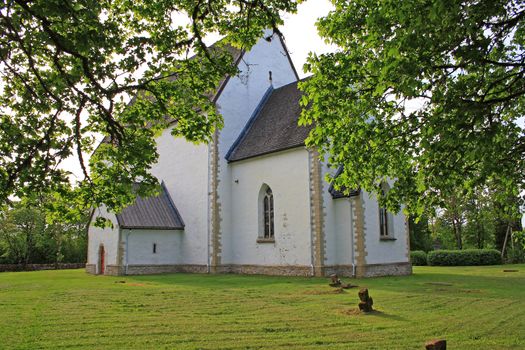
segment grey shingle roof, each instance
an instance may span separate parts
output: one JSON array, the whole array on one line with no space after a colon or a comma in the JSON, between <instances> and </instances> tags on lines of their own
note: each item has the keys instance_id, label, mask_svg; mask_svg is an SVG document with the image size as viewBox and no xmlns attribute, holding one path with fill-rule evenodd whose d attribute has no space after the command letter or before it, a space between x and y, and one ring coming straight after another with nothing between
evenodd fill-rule
<instances>
[{"instance_id":1,"label":"grey shingle roof","mask_svg":"<svg viewBox=\"0 0 525 350\"><path fill-rule=\"evenodd\" d=\"M359 195L360 191L359 189L357 190L354 189L350 190L343 186L340 190L336 190L332 183L328 190L331 195L333 199L346 198L347 198ZM334 177L335 178L336 178L341 174L343 170L343 166L340 166L337 171Z\"/></svg>"},{"instance_id":2,"label":"grey shingle roof","mask_svg":"<svg viewBox=\"0 0 525 350\"><path fill-rule=\"evenodd\" d=\"M159 196L145 198L137 197L135 203L123 209L121 213L117 214L117 220L121 228L130 229L184 230L184 223L180 215L167 190L163 184Z\"/></svg>"},{"instance_id":3,"label":"grey shingle roof","mask_svg":"<svg viewBox=\"0 0 525 350\"><path fill-rule=\"evenodd\" d=\"M232 162L304 145L304 142L310 131L311 127L298 126L298 120L301 110L299 103L302 93L297 87L297 81L269 92L269 96L261 102L261 106L256 111L256 113L248 123L243 131L226 156L227 161Z\"/></svg>"}]
</instances>

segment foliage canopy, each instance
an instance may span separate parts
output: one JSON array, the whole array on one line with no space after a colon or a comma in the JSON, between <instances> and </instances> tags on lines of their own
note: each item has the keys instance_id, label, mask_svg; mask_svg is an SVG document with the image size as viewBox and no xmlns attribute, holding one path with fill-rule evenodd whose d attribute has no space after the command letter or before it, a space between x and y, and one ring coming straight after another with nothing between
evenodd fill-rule
<instances>
[{"instance_id":1,"label":"foliage canopy","mask_svg":"<svg viewBox=\"0 0 525 350\"><path fill-rule=\"evenodd\" d=\"M210 98L224 75L236 73L236 68L227 49L209 50L203 41L207 34L214 33L227 38L221 43L247 49L259 38L265 28L276 28L281 22L278 11L295 11L295 3L287 0L143 0L101 0L0 0L0 71L2 82L0 94L0 203L5 203L10 196L21 197L41 189L64 191L68 186L68 172L59 167L61 161L72 155L79 157L85 177L78 191L68 199L97 206L103 203L116 210L131 202L133 183L139 182L143 185L139 192L153 191L158 182L148 171L158 158L154 138L169 125L173 125L172 134L194 142L208 142L222 121ZM105 141L89 160L90 172L83 158L94 150L95 135L104 135Z\"/></svg>"},{"instance_id":2,"label":"foliage canopy","mask_svg":"<svg viewBox=\"0 0 525 350\"><path fill-rule=\"evenodd\" d=\"M391 210L397 210L403 202L409 212L421 215L426 208L443 207L450 196L468 194L487 187L496 188L500 201L517 208L515 197L522 203L525 184L525 134L518 118L525 116L525 5L523 1L505 0L486 1L470 0L395 1L383 0L332 0L335 9L317 23L321 36L339 48L335 53L310 56L306 67L314 75L301 86L305 93L302 104L312 106L302 113L301 123L316 125L306 144L319 147L332 165L344 164L344 172L336 179L336 184L378 193L382 181L395 179L395 184L383 199Z\"/></svg>"}]
</instances>

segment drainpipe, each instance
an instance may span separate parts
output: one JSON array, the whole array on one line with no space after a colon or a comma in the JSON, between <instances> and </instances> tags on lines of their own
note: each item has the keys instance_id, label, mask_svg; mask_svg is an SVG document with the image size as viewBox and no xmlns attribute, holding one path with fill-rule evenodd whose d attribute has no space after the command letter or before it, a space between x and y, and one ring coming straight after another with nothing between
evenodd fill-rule
<instances>
[{"instance_id":1,"label":"drainpipe","mask_svg":"<svg viewBox=\"0 0 525 350\"><path fill-rule=\"evenodd\" d=\"M206 252L207 256L207 264L206 262L207 273L210 274L210 264L211 266L210 257L210 246L211 224L211 207L210 209L211 203L210 199L211 189L211 176L210 172L211 156L211 148L209 144L208 147L208 183L207 190L208 188L207 194L208 192L207 209L207 248Z\"/></svg>"},{"instance_id":2,"label":"drainpipe","mask_svg":"<svg viewBox=\"0 0 525 350\"><path fill-rule=\"evenodd\" d=\"M126 248L125 255L126 253L125 266L125 275L128 275L128 271L129 255L129 238L132 231L129 229L126 235Z\"/></svg>"},{"instance_id":3,"label":"drainpipe","mask_svg":"<svg viewBox=\"0 0 525 350\"><path fill-rule=\"evenodd\" d=\"M350 206L350 217L351 223L350 227L351 249L351 256L352 274L352 278L355 278L356 276L355 256L354 237L354 225L353 208L352 201L353 203L352 197L349 197L348 199Z\"/></svg>"},{"instance_id":4,"label":"drainpipe","mask_svg":"<svg viewBox=\"0 0 525 350\"><path fill-rule=\"evenodd\" d=\"M310 196L309 210L310 220L310 246L311 260L310 258L311 264L310 263L311 272L311 276L315 276L314 263L314 247L313 242L312 221L312 215L311 190L311 188L309 192ZM308 152L308 173L310 181L311 181L310 177L311 177L311 155L309 150ZM308 186L311 186L310 182Z\"/></svg>"}]
</instances>

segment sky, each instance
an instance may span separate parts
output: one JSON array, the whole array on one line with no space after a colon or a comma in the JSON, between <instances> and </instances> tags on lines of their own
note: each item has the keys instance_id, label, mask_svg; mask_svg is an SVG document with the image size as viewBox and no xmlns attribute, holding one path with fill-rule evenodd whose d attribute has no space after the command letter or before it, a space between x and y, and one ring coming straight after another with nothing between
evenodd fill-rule
<instances>
[{"instance_id":1,"label":"sky","mask_svg":"<svg viewBox=\"0 0 525 350\"><path fill-rule=\"evenodd\" d=\"M328 45L318 36L315 24L317 18L324 16L329 12L332 6L328 0L311 0L303 3L298 6L298 10L296 14L287 14L283 16L284 20L284 25L281 29L288 49L293 62L301 78L307 76L303 70L303 66L310 51L317 53L324 53L333 51L333 46Z\"/></svg>"}]
</instances>

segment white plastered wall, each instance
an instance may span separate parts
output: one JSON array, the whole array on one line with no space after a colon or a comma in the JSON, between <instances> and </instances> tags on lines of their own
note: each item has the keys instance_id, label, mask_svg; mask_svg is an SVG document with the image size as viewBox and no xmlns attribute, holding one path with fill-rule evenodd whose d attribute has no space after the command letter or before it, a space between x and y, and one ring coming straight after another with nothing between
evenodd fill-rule
<instances>
[{"instance_id":1,"label":"white plastered wall","mask_svg":"<svg viewBox=\"0 0 525 350\"><path fill-rule=\"evenodd\" d=\"M353 237L352 212L351 199L348 198L330 199L333 204L334 224L333 239L331 242L328 238L326 242L329 242L330 252L335 252L334 257L330 256L329 263L335 265L351 265L353 263Z\"/></svg>"},{"instance_id":2,"label":"white plastered wall","mask_svg":"<svg viewBox=\"0 0 525 350\"><path fill-rule=\"evenodd\" d=\"M407 253L407 242L405 224L405 216L401 213L391 213L391 219L389 222L389 234L394 240L380 240L379 215L379 206L375 196L362 192L364 203L364 208L365 242L367 255L366 260L366 264L380 264L408 262Z\"/></svg>"},{"instance_id":3,"label":"white plastered wall","mask_svg":"<svg viewBox=\"0 0 525 350\"><path fill-rule=\"evenodd\" d=\"M161 181L163 181L185 224L184 232L179 231L172 233L177 239L168 234L169 244L178 244L176 261L181 264L188 264L207 265L207 257L208 228L207 224L208 210L208 146L204 144L197 145L189 142L182 138L174 138L170 133L172 129L167 129L157 140L157 149L159 153L159 161L152 169L152 173ZM148 230L153 235L159 235L158 230ZM145 250L150 253L151 248Z\"/></svg>"},{"instance_id":4,"label":"white plastered wall","mask_svg":"<svg viewBox=\"0 0 525 350\"><path fill-rule=\"evenodd\" d=\"M142 230L140 229L130 230L122 229L122 240L129 253L128 259L124 258L124 264L133 265L164 265L183 264L184 256L181 251L182 247L181 241L184 234L184 231L168 230ZM153 252L153 244L156 244L156 253Z\"/></svg>"},{"instance_id":5,"label":"white plastered wall","mask_svg":"<svg viewBox=\"0 0 525 350\"><path fill-rule=\"evenodd\" d=\"M232 248L229 255L224 258L226 264L272 265L281 265L310 266L311 262L310 227L310 205L309 192L308 153L303 147L237 162L231 164L232 178L232 190L231 195L233 212L230 233ZM260 235L258 202L260 189L265 184L271 188L274 198L274 213L275 243L257 243L257 239Z\"/></svg>"},{"instance_id":6,"label":"white plastered wall","mask_svg":"<svg viewBox=\"0 0 525 350\"><path fill-rule=\"evenodd\" d=\"M119 239L119 227L115 215L108 212L105 206L96 209L93 215L93 219L90 224L88 231L88 249L87 264L95 264L97 273L100 271L99 260L99 250L101 245L104 245L105 257L105 265L118 265L117 258ZM100 228L94 226L95 217L103 217L108 219L112 222L113 227Z\"/></svg>"},{"instance_id":7,"label":"white plastered wall","mask_svg":"<svg viewBox=\"0 0 525 350\"><path fill-rule=\"evenodd\" d=\"M326 174L334 174L336 169L329 168L326 162L323 162L322 168L323 184L324 227L325 239L325 265L351 265L353 262L353 227L352 222L353 218L351 202L351 198L345 198L333 199L329 191L330 184L325 181Z\"/></svg>"},{"instance_id":8,"label":"white plastered wall","mask_svg":"<svg viewBox=\"0 0 525 350\"><path fill-rule=\"evenodd\" d=\"M218 191L221 208L221 220L220 224L222 251L221 255L222 263L229 260L233 253L232 228L232 210L231 185L232 179L231 170L225 158L230 148L237 139L270 86L269 71L272 71L273 88L277 88L297 80L297 78L278 37L274 34L270 42L261 38L250 51L244 54L238 66L240 74L230 79L221 94L217 102L217 106L224 119L224 126L220 133L218 148L219 148L219 186Z\"/></svg>"}]
</instances>

